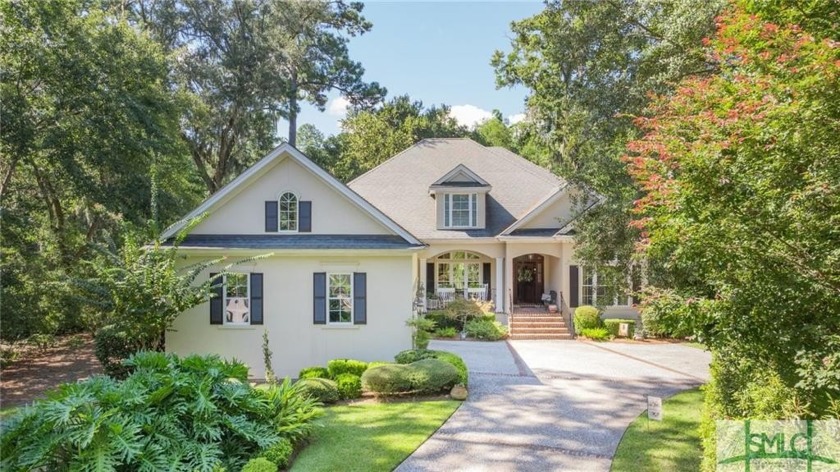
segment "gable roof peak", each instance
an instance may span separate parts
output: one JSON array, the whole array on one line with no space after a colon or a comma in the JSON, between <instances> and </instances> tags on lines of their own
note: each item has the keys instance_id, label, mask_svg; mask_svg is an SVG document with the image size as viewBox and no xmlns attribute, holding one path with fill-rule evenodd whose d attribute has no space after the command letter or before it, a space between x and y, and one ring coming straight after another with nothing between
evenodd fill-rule
<instances>
[{"instance_id":1,"label":"gable roof peak","mask_svg":"<svg viewBox=\"0 0 840 472\"><path fill-rule=\"evenodd\" d=\"M484 179L465 165L461 163L445 174L431 185L430 189L446 187L478 187L489 188L492 186Z\"/></svg>"}]
</instances>

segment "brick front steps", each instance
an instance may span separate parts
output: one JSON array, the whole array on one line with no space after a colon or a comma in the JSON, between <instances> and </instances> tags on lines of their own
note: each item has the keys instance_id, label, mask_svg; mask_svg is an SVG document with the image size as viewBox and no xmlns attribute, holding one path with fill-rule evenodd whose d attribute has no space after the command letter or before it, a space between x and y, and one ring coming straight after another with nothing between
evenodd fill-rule
<instances>
[{"instance_id":1,"label":"brick front steps","mask_svg":"<svg viewBox=\"0 0 840 472\"><path fill-rule=\"evenodd\" d=\"M510 323L510 339L517 340L522 340L531 339L535 340L542 339L564 339L568 340L573 338L563 318L558 314L551 314L530 309L526 310L515 311L511 314Z\"/></svg>"}]
</instances>

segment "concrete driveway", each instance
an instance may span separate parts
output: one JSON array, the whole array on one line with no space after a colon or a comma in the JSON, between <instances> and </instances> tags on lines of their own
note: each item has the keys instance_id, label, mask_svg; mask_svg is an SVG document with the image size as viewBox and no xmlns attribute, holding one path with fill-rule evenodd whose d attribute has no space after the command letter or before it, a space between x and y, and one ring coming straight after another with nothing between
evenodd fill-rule
<instances>
[{"instance_id":1,"label":"concrete driveway","mask_svg":"<svg viewBox=\"0 0 840 472\"><path fill-rule=\"evenodd\" d=\"M424 471L607 471L624 430L646 407L646 395L666 396L703 384L708 380L709 353L679 344L592 343L575 341L519 341L484 343L479 342L433 341L429 348L455 352L463 357L470 370L470 397L441 428L396 469L401 472Z\"/></svg>"}]
</instances>

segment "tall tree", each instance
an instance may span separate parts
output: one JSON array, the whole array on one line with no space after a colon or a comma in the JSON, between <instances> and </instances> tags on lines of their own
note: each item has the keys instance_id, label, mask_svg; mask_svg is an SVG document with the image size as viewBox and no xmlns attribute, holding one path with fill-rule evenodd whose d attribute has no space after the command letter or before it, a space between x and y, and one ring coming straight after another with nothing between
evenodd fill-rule
<instances>
[{"instance_id":1,"label":"tall tree","mask_svg":"<svg viewBox=\"0 0 840 472\"><path fill-rule=\"evenodd\" d=\"M323 111L327 100L327 92L337 90L356 107L368 107L382 100L387 91L375 82L367 83L362 80L364 70L361 64L350 59L347 44L349 38L369 31L372 26L361 14L363 3L351 3L302 0L272 1L272 21L285 27L281 29L273 29L268 41L284 44L282 60L279 65L283 76L288 82L287 93L288 127L288 142L293 145L297 145L297 117L300 110L299 102L303 99Z\"/></svg>"},{"instance_id":2,"label":"tall tree","mask_svg":"<svg viewBox=\"0 0 840 472\"><path fill-rule=\"evenodd\" d=\"M530 89L527 105L536 142L544 143L553 158L556 170L567 178L589 187L607 197L605 203L578 221L578 256L589 264L606 271L610 261L629 262L638 232L628 228L630 206L638 194L620 159L626 142L635 133L631 117L642 112L650 93L667 93L681 77L713 71L715 65L706 60L701 40L713 30L713 20L724 1L699 2L688 0L594 1L586 0L549 1L541 14L512 24L514 36L510 53L497 51L491 61L496 70L498 86L523 85Z\"/></svg>"},{"instance_id":3,"label":"tall tree","mask_svg":"<svg viewBox=\"0 0 840 472\"><path fill-rule=\"evenodd\" d=\"M667 259L670 271L693 272L703 285L670 282L672 290L689 304L701 307L688 322L709 342L714 354L712 381L707 390L708 420L727 418L781 418L840 414L840 267L840 76L840 47L834 38L840 14L835 3L827 0L807 4L743 2L723 15L711 44L713 58L720 64L721 72L710 77L695 77L682 81L673 96L657 99L638 123L646 135L631 143L627 163L646 196L637 202L637 225L645 231L644 250L655 259ZM707 470L714 470L714 425L709 421L705 433Z\"/></svg>"},{"instance_id":4,"label":"tall tree","mask_svg":"<svg viewBox=\"0 0 840 472\"><path fill-rule=\"evenodd\" d=\"M0 37L0 155L2 222L4 336L24 336L46 322L56 329L62 314L76 315L61 294L49 288L48 282L76 269L78 260L85 255L87 244L116 229L120 220L140 224L154 216L152 200L157 199L164 219L182 211L178 201L190 203L189 186L177 146L177 104L166 85L167 65L162 48L118 17L98 7L98 2L85 0L47 0L40 2L21 2L6 0L0 2L2 33Z\"/></svg>"},{"instance_id":5,"label":"tall tree","mask_svg":"<svg viewBox=\"0 0 840 472\"><path fill-rule=\"evenodd\" d=\"M339 137L341 153L334 166L333 171L342 181L349 181L378 165L388 158L402 151L423 139L438 137L464 137L469 135L467 128L458 124L456 120L449 114L449 107L444 105L425 108L421 101L412 101L408 95L395 97L376 110L360 110L352 111L342 124L342 132Z\"/></svg>"}]
</instances>

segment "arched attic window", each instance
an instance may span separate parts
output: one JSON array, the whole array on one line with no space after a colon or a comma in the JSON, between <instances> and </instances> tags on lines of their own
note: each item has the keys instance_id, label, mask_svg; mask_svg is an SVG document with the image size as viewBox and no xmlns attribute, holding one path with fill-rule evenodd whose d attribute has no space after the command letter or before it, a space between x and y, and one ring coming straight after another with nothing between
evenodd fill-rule
<instances>
[{"instance_id":1,"label":"arched attic window","mask_svg":"<svg viewBox=\"0 0 840 472\"><path fill-rule=\"evenodd\" d=\"M293 192L285 192L279 197L278 214L279 221L278 230L282 232L298 232L298 227L299 216L298 212L299 208L298 202L298 198Z\"/></svg>"}]
</instances>

